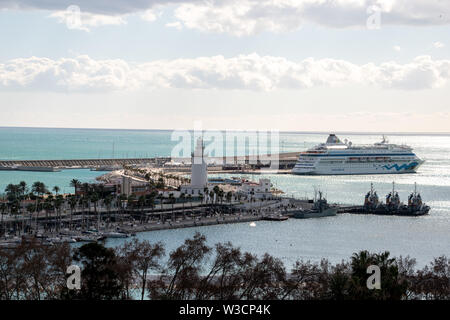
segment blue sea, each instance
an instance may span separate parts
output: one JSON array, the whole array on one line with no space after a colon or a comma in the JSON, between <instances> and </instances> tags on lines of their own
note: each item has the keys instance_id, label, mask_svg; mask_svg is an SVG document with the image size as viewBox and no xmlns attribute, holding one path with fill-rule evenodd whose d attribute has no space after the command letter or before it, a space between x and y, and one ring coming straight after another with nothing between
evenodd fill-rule
<instances>
[{"instance_id":1,"label":"blue sea","mask_svg":"<svg viewBox=\"0 0 450 320\"><path fill-rule=\"evenodd\" d=\"M217 242L230 241L244 250L259 254L267 252L280 258L289 265L300 259L318 261L322 258L328 258L335 263L349 257L355 250L366 249L377 252L387 250L394 255L409 255L416 258L420 266L428 263L432 258L444 254L450 257L450 135L397 134L388 136L390 142L412 146L417 155L426 161L417 174L352 176L333 176L315 177L288 175L268 175L275 186L290 195L301 197L312 197L314 188L322 189L330 202L350 204L361 204L371 182L381 196L392 190L392 181L396 182L396 188L404 201L413 189L416 181L423 198L432 208L429 217L388 217L345 214L329 218L306 220L291 220L284 222L258 222L256 227L251 227L247 224L239 224L161 231L138 234L140 238L165 242L168 250L174 248L197 231L204 233L211 245ZM172 131L139 130L73 129L26 128L0 128L0 159L66 159L148 157L157 156L170 156L172 150L178 142L171 139ZM77 169L58 172L30 172L0 171L0 194L9 183L17 183L23 180L29 184L38 180L51 187L56 185L66 192L73 191L69 184L71 179L76 178L82 181L92 181L102 173ZM326 140L327 133L292 133L280 133L280 147L282 152L301 151ZM355 144L379 142L381 134L347 134L338 134L342 139L346 138ZM123 240L108 240L108 245L119 245ZM247 175L251 179L258 180L259 175ZM247 152L243 148L237 152L243 154Z\"/></svg>"}]
</instances>

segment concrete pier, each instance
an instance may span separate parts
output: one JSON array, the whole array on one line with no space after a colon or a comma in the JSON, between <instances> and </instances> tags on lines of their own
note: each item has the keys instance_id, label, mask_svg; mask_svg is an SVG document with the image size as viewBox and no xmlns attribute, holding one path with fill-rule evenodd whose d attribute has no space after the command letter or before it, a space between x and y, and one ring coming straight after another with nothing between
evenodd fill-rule
<instances>
[{"instance_id":1,"label":"concrete pier","mask_svg":"<svg viewBox=\"0 0 450 320\"><path fill-rule=\"evenodd\" d=\"M162 165L172 160L175 162L190 162L190 159L179 158L175 159L168 157L159 157L155 158L135 158L105 159L77 159L33 160L0 160L0 170L23 170L20 168L47 168L70 169L82 168L93 169L104 167L147 164L158 165ZM236 157L210 157L209 159L219 164L234 165L244 164L257 165L260 163L264 164L267 159L278 159L280 169L287 169L293 167L299 155L299 152L293 152L291 153L283 153L276 155L244 156Z\"/></svg>"},{"instance_id":2,"label":"concrete pier","mask_svg":"<svg viewBox=\"0 0 450 320\"><path fill-rule=\"evenodd\" d=\"M69 168L94 168L100 166L128 165L136 164L155 163L159 161L165 162L170 161L170 158L126 158L122 159L74 159L52 160L0 160L0 167L8 167L10 168L15 166L30 167L46 167Z\"/></svg>"}]
</instances>

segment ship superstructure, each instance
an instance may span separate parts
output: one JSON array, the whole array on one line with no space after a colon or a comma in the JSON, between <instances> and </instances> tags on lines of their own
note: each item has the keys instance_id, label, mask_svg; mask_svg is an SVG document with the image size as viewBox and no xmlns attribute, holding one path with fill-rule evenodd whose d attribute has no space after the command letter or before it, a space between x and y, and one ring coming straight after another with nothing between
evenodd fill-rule
<instances>
[{"instance_id":1,"label":"ship superstructure","mask_svg":"<svg viewBox=\"0 0 450 320\"><path fill-rule=\"evenodd\" d=\"M424 161L417 157L410 146L404 145L390 144L384 136L381 142L370 145L354 145L349 141L342 142L335 134L330 134L326 142L318 145L301 153L292 172L295 174L318 175L341 175L364 174L385 174L414 173L422 165Z\"/></svg>"}]
</instances>

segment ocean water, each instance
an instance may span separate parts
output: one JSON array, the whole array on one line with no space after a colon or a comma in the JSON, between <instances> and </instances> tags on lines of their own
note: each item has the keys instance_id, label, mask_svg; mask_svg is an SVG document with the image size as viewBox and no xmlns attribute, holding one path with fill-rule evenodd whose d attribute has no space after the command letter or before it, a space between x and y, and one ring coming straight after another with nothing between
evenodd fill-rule
<instances>
[{"instance_id":1,"label":"ocean water","mask_svg":"<svg viewBox=\"0 0 450 320\"><path fill-rule=\"evenodd\" d=\"M287 194L299 197L312 197L314 188L321 188L330 202L360 205L372 182L380 197L391 191L393 180L402 200L406 201L416 182L424 200L432 209L428 217L388 217L344 214L335 217L307 220L291 220L284 222L258 222L256 228L243 224L159 231L139 234L138 237L165 242L169 251L177 246L197 231L204 233L211 245L217 242L230 241L244 250L259 254L267 252L281 258L289 265L298 259L309 259L317 261L324 257L336 262L346 259L356 250L389 251L396 255L409 255L416 258L421 266L433 258L443 254L450 256L450 135L396 135L388 136L390 142L411 145L418 156L426 160L417 174L341 176L322 176L268 175L275 187L283 190ZM0 159L53 159L169 156L177 141L171 141L171 131L19 128L0 128ZM71 179L76 178L82 181L91 181L103 173L86 170L65 170L61 172L28 172L0 171L0 193L10 183L42 181L51 187L57 185L65 192L73 191L69 184ZM285 152L304 150L325 140L328 134L280 133L280 149ZM341 139L347 138L356 144L379 142L381 135L355 134L340 134ZM110 239L108 245L119 245L124 240ZM249 179L257 180L260 175L247 175ZM242 154L247 152L242 148L236 152Z\"/></svg>"}]
</instances>

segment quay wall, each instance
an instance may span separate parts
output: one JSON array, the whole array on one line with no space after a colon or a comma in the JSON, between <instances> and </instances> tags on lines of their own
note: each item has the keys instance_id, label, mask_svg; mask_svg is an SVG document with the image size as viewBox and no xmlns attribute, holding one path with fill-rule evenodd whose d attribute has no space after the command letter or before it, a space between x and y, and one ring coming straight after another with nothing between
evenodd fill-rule
<instances>
[{"instance_id":1,"label":"quay wall","mask_svg":"<svg viewBox=\"0 0 450 320\"><path fill-rule=\"evenodd\" d=\"M122 227L123 230L130 233L137 232L142 232L162 230L195 227L217 225L222 224L243 223L257 221L264 219L262 216L241 216L239 217L228 217L224 219L218 218L204 218L198 221L192 220L180 221L179 223L167 222L163 224L150 224L140 226L132 227Z\"/></svg>"},{"instance_id":2,"label":"quay wall","mask_svg":"<svg viewBox=\"0 0 450 320\"><path fill-rule=\"evenodd\" d=\"M143 158L91 159L77 159L31 160L0 160L0 169L5 170L14 170L14 167L57 168L95 168L103 166L128 165L147 164L154 164L161 165L172 160L177 162L186 161L190 161L190 159L172 159L169 157L160 157L156 158ZM269 156L263 155L258 156L224 157L211 157L210 160L227 164L235 163L238 164L253 164L268 157ZM299 153L292 152L290 153L281 153L277 155L271 155L271 157L279 160L280 167L293 166L298 158Z\"/></svg>"}]
</instances>

